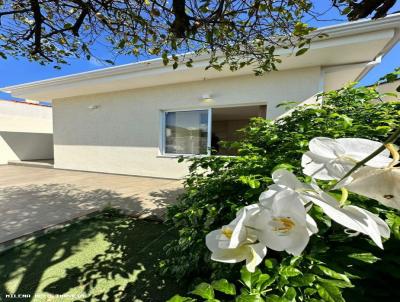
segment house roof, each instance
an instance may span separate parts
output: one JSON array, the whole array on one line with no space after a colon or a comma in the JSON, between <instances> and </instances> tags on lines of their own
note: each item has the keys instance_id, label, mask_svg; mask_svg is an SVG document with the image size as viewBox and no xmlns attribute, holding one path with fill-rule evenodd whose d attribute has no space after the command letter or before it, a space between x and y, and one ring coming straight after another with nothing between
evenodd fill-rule
<instances>
[{"instance_id":1,"label":"house roof","mask_svg":"<svg viewBox=\"0 0 400 302\"><path fill-rule=\"evenodd\" d=\"M333 82L340 80L344 82L358 80L362 77L399 41L400 33L400 13L376 20L362 20L324 27L317 30L317 33L324 33L329 34L327 38L316 40L311 44L310 50L303 55L296 57L290 50L278 49L276 53L282 57L282 63L278 66L279 70L284 70L320 66L330 74L326 79ZM194 57L193 67L179 66L178 70L173 70L171 66L164 66L161 59L155 59L112 67L55 78L2 88L0 90L10 93L14 96L39 100L50 100L69 97L156 86L240 75L253 73L251 66L235 72L224 70L219 72L213 69L205 70L208 63L208 55Z\"/></svg>"},{"instance_id":2,"label":"house roof","mask_svg":"<svg viewBox=\"0 0 400 302\"><path fill-rule=\"evenodd\" d=\"M52 107L51 103L38 101L22 100L6 100L0 99L0 102L10 102L23 105L37 106L46 107Z\"/></svg>"}]
</instances>

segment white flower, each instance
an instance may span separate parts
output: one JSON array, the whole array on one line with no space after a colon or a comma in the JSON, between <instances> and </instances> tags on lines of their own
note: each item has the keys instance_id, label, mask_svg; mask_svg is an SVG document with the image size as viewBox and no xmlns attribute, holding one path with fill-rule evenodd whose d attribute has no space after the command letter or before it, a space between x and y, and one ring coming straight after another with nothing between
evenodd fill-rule
<instances>
[{"instance_id":1,"label":"white flower","mask_svg":"<svg viewBox=\"0 0 400 302\"><path fill-rule=\"evenodd\" d=\"M218 244L219 248L231 249L239 246L243 243L248 241L250 235L254 237L254 234L250 234L249 230L245 228L245 224L249 219L249 218L259 211L259 206L256 204L244 207L238 211L236 218L230 223L227 225L222 227L220 231L219 242Z\"/></svg>"},{"instance_id":2,"label":"white flower","mask_svg":"<svg viewBox=\"0 0 400 302\"><path fill-rule=\"evenodd\" d=\"M381 142L358 138L346 138L334 139L322 137L318 137L312 139L309 143L309 151L303 155L302 160L303 173L317 179L324 180L340 179L355 166L358 162L362 160L382 146ZM365 164L365 165L376 168L383 168L388 166L392 160L389 156L390 154L388 150L384 150ZM348 181L352 181L350 177Z\"/></svg>"},{"instance_id":3,"label":"white flower","mask_svg":"<svg viewBox=\"0 0 400 302\"><path fill-rule=\"evenodd\" d=\"M277 251L282 251L284 250L293 255L300 255L307 245L311 235L319 231L315 222L307 213L303 203L294 191L286 189L278 192L268 199L263 200L265 208L255 215L254 228L262 230L258 236L260 241L264 243L267 247Z\"/></svg>"},{"instance_id":4,"label":"white flower","mask_svg":"<svg viewBox=\"0 0 400 302\"><path fill-rule=\"evenodd\" d=\"M256 267L258 266L266 255L267 249L264 244L260 243L252 243L244 244L236 248L230 249L223 249L219 248L217 243L219 239L216 239L220 230L217 230L210 233L206 236L206 244L208 248L212 251L211 259L215 261L227 263L235 263L243 261L246 261L246 267L249 272L254 272Z\"/></svg>"},{"instance_id":5,"label":"white flower","mask_svg":"<svg viewBox=\"0 0 400 302\"><path fill-rule=\"evenodd\" d=\"M328 194L319 189L316 185L313 185L317 193L308 193L309 200L321 207L325 214L333 220L349 229L368 235L375 243L378 246L383 249L381 237L388 238L390 237L390 229L384 221L376 215L366 210L353 205L341 206L337 200Z\"/></svg>"},{"instance_id":6,"label":"white flower","mask_svg":"<svg viewBox=\"0 0 400 302\"><path fill-rule=\"evenodd\" d=\"M272 178L275 184L268 186L268 191L265 191L260 195L259 200L260 204L264 207L269 207L271 204L270 199L277 193L285 190L289 190L297 194L300 199L304 202L308 202L304 198L303 193L313 189L310 185L300 182L295 175L291 172L285 169L278 169L272 173Z\"/></svg>"},{"instance_id":7,"label":"white flower","mask_svg":"<svg viewBox=\"0 0 400 302\"><path fill-rule=\"evenodd\" d=\"M350 190L350 191L367 197L376 200L386 206L400 210L400 168L375 169L367 167L363 167L353 175L353 181L345 187Z\"/></svg>"},{"instance_id":8,"label":"white flower","mask_svg":"<svg viewBox=\"0 0 400 302\"><path fill-rule=\"evenodd\" d=\"M257 236L259 232L253 228L249 228L245 225L249 220L253 218L255 214L259 213L259 205L251 205L241 209L238 213L236 218L229 224L221 228L221 229L210 232L206 237L206 245L211 252L212 252L211 259L215 261L229 263L237 263L245 260L247 269L251 272L254 272L256 267L262 260L265 256L267 252L265 245L259 242Z\"/></svg>"}]
</instances>

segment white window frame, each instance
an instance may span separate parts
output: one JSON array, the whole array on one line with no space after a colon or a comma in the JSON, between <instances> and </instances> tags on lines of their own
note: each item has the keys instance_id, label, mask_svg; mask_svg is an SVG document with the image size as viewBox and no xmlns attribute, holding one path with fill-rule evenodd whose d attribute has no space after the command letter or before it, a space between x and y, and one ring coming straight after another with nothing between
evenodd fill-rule
<instances>
[{"instance_id":1,"label":"white window frame","mask_svg":"<svg viewBox=\"0 0 400 302\"><path fill-rule=\"evenodd\" d=\"M161 112L160 143L160 155L163 156L169 157L190 156L207 156L211 155L211 139L212 135L211 131L212 123L212 108L197 108L195 109L189 109L167 110L162 110ZM173 112L192 112L195 111L207 111L208 115L207 134L207 154L197 154L185 153L181 154L175 153L168 153L165 151L166 145L165 126L166 128L166 114Z\"/></svg>"},{"instance_id":2,"label":"white window frame","mask_svg":"<svg viewBox=\"0 0 400 302\"><path fill-rule=\"evenodd\" d=\"M200 108L198 107L194 108L176 109L160 110L160 129L159 152L159 157L178 157L182 156L189 157L199 156L199 157L203 156L207 156L211 155L212 125L212 110L220 108L232 108L252 106L260 106L267 105L267 110L265 116L267 119L268 111L268 102L264 101L249 103L243 104L227 105L211 107L206 107ZM205 111L206 109L208 112L208 126L207 149L207 154L200 154L202 155L194 154L187 154L165 153L165 139L166 113L171 112L177 112L200 111ZM217 155L220 156L228 156L226 155Z\"/></svg>"}]
</instances>

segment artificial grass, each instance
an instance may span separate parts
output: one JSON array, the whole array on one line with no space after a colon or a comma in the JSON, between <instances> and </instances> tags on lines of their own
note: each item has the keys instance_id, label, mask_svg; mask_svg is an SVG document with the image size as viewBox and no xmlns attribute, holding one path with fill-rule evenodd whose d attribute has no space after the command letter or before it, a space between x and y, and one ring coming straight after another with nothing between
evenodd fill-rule
<instances>
[{"instance_id":1,"label":"artificial grass","mask_svg":"<svg viewBox=\"0 0 400 302\"><path fill-rule=\"evenodd\" d=\"M22 301L52 301L52 295L57 296L56 301L165 301L180 290L176 280L169 280L159 275L157 268L159 259L163 256L163 246L174 237L163 224L154 222L139 220L111 213L104 213L93 218L79 222L68 227L50 233L0 254L0 300L5 300L6 294L28 294L32 295Z\"/></svg>"}]
</instances>

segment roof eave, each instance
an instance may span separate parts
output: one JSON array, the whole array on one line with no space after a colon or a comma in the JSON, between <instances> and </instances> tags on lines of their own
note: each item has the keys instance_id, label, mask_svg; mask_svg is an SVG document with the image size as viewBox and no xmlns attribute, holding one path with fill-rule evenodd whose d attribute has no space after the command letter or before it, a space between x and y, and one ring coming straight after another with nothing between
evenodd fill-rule
<instances>
[{"instance_id":1,"label":"roof eave","mask_svg":"<svg viewBox=\"0 0 400 302\"><path fill-rule=\"evenodd\" d=\"M84 80L88 80L132 73L137 73L151 71L158 73L173 72L172 68L166 72L162 59L157 58L150 60L106 68L99 70L92 71L50 79L0 88L0 91L10 93L14 95L18 95L29 90L33 90L47 88L60 84L71 84ZM398 33L380 55L383 55L393 47L399 39L398 34L400 27L400 13L376 20L363 20L324 27L313 32L313 36L319 33L325 33L328 35L327 40L363 33L389 29L395 29ZM185 54L193 58L195 67L207 66L209 56L205 55L193 57L193 54ZM368 72L371 67L367 67L363 73L358 77L360 78Z\"/></svg>"}]
</instances>

